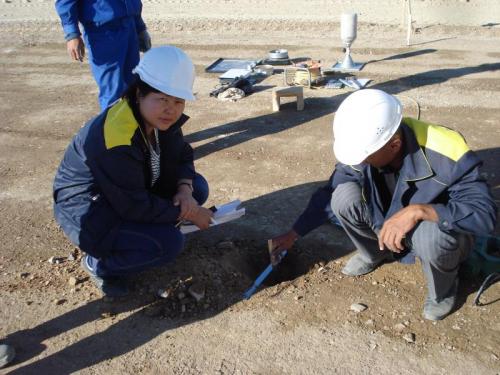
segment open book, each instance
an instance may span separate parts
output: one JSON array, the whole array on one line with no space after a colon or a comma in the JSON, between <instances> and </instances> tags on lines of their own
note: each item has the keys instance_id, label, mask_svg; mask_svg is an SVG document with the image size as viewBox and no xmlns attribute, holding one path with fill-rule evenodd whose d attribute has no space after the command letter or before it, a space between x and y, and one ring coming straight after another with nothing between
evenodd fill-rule
<instances>
[{"instance_id":1,"label":"open book","mask_svg":"<svg viewBox=\"0 0 500 375\"><path fill-rule=\"evenodd\" d=\"M219 205L210 209L215 212L210 227L231 221L237 219L245 214L245 208L237 209L241 204L241 200L237 200L230 202L223 205ZM200 229L195 225L190 222L181 223L180 230L183 234L194 232Z\"/></svg>"}]
</instances>

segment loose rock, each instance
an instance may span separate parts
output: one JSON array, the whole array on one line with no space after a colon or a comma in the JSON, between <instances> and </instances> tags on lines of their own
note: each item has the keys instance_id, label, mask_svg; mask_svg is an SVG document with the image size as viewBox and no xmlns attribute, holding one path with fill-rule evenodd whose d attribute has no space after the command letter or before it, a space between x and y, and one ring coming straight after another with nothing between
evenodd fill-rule
<instances>
[{"instance_id":1,"label":"loose rock","mask_svg":"<svg viewBox=\"0 0 500 375\"><path fill-rule=\"evenodd\" d=\"M116 314L116 312L112 311L105 311L101 313L101 317L102 319L106 319L114 317Z\"/></svg>"},{"instance_id":2,"label":"loose rock","mask_svg":"<svg viewBox=\"0 0 500 375\"><path fill-rule=\"evenodd\" d=\"M78 284L78 280L74 277L73 276L69 278L68 283L71 286L76 286Z\"/></svg>"},{"instance_id":3,"label":"loose rock","mask_svg":"<svg viewBox=\"0 0 500 375\"><path fill-rule=\"evenodd\" d=\"M199 283L195 283L188 289L188 293L198 302L204 298L205 294L205 287L203 284Z\"/></svg>"},{"instance_id":4,"label":"loose rock","mask_svg":"<svg viewBox=\"0 0 500 375\"><path fill-rule=\"evenodd\" d=\"M403 335L403 339L409 343L414 343L416 339L416 337L414 333L405 333L407 334Z\"/></svg>"},{"instance_id":5,"label":"loose rock","mask_svg":"<svg viewBox=\"0 0 500 375\"><path fill-rule=\"evenodd\" d=\"M54 256L53 256L49 258L48 261L51 264L59 264L61 263L61 259Z\"/></svg>"},{"instance_id":6,"label":"loose rock","mask_svg":"<svg viewBox=\"0 0 500 375\"><path fill-rule=\"evenodd\" d=\"M362 303L355 303L350 306L350 310L354 311L354 312L358 313L362 312L367 309L367 305L366 305Z\"/></svg>"},{"instance_id":7,"label":"loose rock","mask_svg":"<svg viewBox=\"0 0 500 375\"><path fill-rule=\"evenodd\" d=\"M158 289L157 293L158 297L165 299L169 297L171 292L169 289Z\"/></svg>"},{"instance_id":8,"label":"loose rock","mask_svg":"<svg viewBox=\"0 0 500 375\"><path fill-rule=\"evenodd\" d=\"M400 333L404 331L406 327L403 323L396 323L398 324L394 325L394 328L396 332Z\"/></svg>"}]
</instances>

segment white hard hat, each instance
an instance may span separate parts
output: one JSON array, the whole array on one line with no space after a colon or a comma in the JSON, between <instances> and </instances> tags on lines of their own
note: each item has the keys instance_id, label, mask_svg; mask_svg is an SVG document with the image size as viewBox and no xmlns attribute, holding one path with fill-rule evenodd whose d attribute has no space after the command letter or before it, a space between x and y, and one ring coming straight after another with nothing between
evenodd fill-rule
<instances>
[{"instance_id":1,"label":"white hard hat","mask_svg":"<svg viewBox=\"0 0 500 375\"><path fill-rule=\"evenodd\" d=\"M152 48L145 53L137 66L133 69L133 73L138 74L145 83L165 94L187 100L195 100L192 90L195 74L194 66L191 60L187 54L179 48L172 46L161 46Z\"/></svg>"},{"instance_id":2,"label":"white hard hat","mask_svg":"<svg viewBox=\"0 0 500 375\"><path fill-rule=\"evenodd\" d=\"M397 98L380 90L372 89L363 89L355 92L347 97L341 104L336 112L333 124L334 143L333 148L336 159L340 162L349 165L356 165L361 163L369 156L384 146L396 132L402 119L402 106Z\"/></svg>"}]
</instances>

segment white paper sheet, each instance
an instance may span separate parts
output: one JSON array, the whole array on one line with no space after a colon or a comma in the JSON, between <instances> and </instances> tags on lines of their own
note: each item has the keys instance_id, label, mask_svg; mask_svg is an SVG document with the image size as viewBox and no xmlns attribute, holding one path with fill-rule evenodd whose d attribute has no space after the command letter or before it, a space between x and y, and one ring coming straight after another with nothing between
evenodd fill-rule
<instances>
[{"instance_id":1,"label":"white paper sheet","mask_svg":"<svg viewBox=\"0 0 500 375\"><path fill-rule=\"evenodd\" d=\"M231 221L237 219L245 214L245 208L237 209L241 204L241 200L236 200L223 205L219 205L215 206L216 210L213 217L213 221L210 225L210 227ZM187 223L185 224L181 224L180 231L184 234L194 232L200 230L197 226L191 223Z\"/></svg>"}]
</instances>

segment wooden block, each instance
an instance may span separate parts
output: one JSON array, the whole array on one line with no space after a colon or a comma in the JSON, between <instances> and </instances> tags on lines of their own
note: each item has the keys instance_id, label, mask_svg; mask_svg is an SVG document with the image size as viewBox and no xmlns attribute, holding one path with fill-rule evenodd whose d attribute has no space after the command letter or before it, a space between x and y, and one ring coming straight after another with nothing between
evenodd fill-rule
<instances>
[{"instance_id":1,"label":"wooden block","mask_svg":"<svg viewBox=\"0 0 500 375\"><path fill-rule=\"evenodd\" d=\"M297 110L301 112L304 108L303 87L301 86L293 86L291 87L278 87L273 89L272 94L272 108L274 112L279 111L280 109L280 97L296 97L297 105Z\"/></svg>"}]
</instances>

